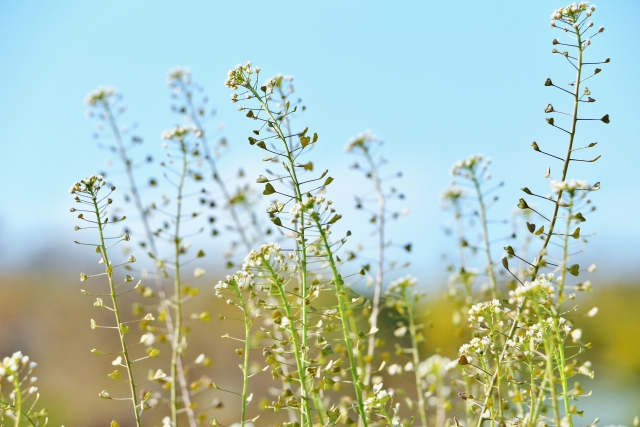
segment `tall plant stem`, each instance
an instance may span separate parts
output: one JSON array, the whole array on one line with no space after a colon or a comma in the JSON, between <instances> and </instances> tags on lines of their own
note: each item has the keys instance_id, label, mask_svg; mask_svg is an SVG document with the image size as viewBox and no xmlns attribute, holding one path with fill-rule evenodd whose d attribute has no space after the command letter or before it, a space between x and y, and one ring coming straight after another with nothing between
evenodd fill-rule
<instances>
[{"instance_id":1,"label":"tall plant stem","mask_svg":"<svg viewBox=\"0 0 640 427\"><path fill-rule=\"evenodd\" d=\"M337 270L333 254L327 236L326 232L321 223L318 215L311 215L320 234L321 239L327 253L327 258L329 262L333 277L333 281L336 289L336 294L338 301L338 305L346 348L350 364L350 370L358 406L357 411L361 417L360 421L364 427L368 427L367 417L362 396L362 390L359 384L360 382L357 370L357 362L355 356L354 349L347 317L347 306L345 299L347 292L344 288L344 282Z\"/></svg>"},{"instance_id":2,"label":"tall plant stem","mask_svg":"<svg viewBox=\"0 0 640 427\"><path fill-rule=\"evenodd\" d=\"M569 138L566 155L564 160L562 174L562 181L566 180L577 127L580 92L581 74L583 62L583 52L580 31L576 30L578 54L576 69L577 69L577 74L574 93L573 92L574 102L573 111L571 119L571 130L569 134ZM563 190L560 190L556 198L554 210L551 219L546 237L540 250L531 275L532 280L535 280L539 270L543 265L543 260L557 221ZM487 385L486 396L482 406L483 413L491 396L497 380L497 370ZM511 328L506 339L511 339L514 335L519 323L518 320L524 308L524 304L518 308L518 311ZM498 360L498 364L502 364L506 358L507 352L506 346L501 353ZM573 423L571 414L567 413L569 427L573 427ZM478 420L477 427L481 427L484 421L482 413ZM550 387L555 387L554 383L550 383Z\"/></svg>"},{"instance_id":3,"label":"tall plant stem","mask_svg":"<svg viewBox=\"0 0 640 427\"><path fill-rule=\"evenodd\" d=\"M183 82L180 82L182 91L187 94L185 97L188 108L189 108L191 121L201 133L202 147L211 170L213 179L219 187L228 206L230 214L234 223L236 229L247 251L252 249L251 241L248 237L244 226L243 226L228 189L224 181L220 176L216 163L211 153L205 132L198 117L198 113L193 102L193 98L192 93Z\"/></svg>"},{"instance_id":4,"label":"tall plant stem","mask_svg":"<svg viewBox=\"0 0 640 427\"><path fill-rule=\"evenodd\" d=\"M379 174L376 166L367 147L361 147L370 166L371 176L374 183L376 191L378 203L378 218L377 266L374 287L374 294L372 304L372 309L369 321L372 331L369 335L365 372L363 383L367 386L370 384L373 357L375 349L376 332L380 307L380 301L384 272L385 221L386 219L385 210L385 198Z\"/></svg>"},{"instance_id":5,"label":"tall plant stem","mask_svg":"<svg viewBox=\"0 0 640 427\"><path fill-rule=\"evenodd\" d=\"M141 427L140 416L138 409L138 401L135 382L131 365L132 363L129 357L125 336L124 324L121 319L121 313L118 306L118 300L116 291L116 287L113 280L113 271L108 257L103 230L105 225L102 221L96 195L91 189L90 191L92 198L100 239L100 249L106 269L110 290L110 294L113 306L113 311L116 319L123 357L128 376L128 381L130 386L131 398L137 427Z\"/></svg>"},{"instance_id":6,"label":"tall plant stem","mask_svg":"<svg viewBox=\"0 0 640 427\"><path fill-rule=\"evenodd\" d=\"M422 427L426 427L428 426L425 401L424 399L425 393L420 376L418 366L420 364L419 349L419 343L418 343L413 303L409 303L407 306L407 310L412 348L412 360L414 367L416 389L418 400L418 408L421 421ZM407 300L406 295L404 300Z\"/></svg>"},{"instance_id":7,"label":"tall plant stem","mask_svg":"<svg viewBox=\"0 0 640 427\"><path fill-rule=\"evenodd\" d=\"M305 360L302 350L302 346L298 331L295 326L295 319L291 305L288 300L286 291L283 284L278 275L273 269L268 259L264 259L264 263L269 271L272 281L278 290L286 314L289 321L289 328L293 343L295 360L301 386L301 397L303 408L303 419L301 425L313 427L313 421L310 403L310 397L307 392L307 376Z\"/></svg>"},{"instance_id":8,"label":"tall plant stem","mask_svg":"<svg viewBox=\"0 0 640 427\"><path fill-rule=\"evenodd\" d=\"M121 134L114 117L108 102L104 101L102 104L109 121L116 144L119 155L124 166L129 183L131 195L133 196L134 202L140 216L154 261L156 288L160 297L161 305L166 312L165 323L169 334L173 334L174 328L172 316L167 308L167 302L166 291L164 287L163 276L158 264L159 254L148 218L148 214L144 207L133 172L131 159L128 158L126 150L123 143ZM177 378L181 388L181 394L184 400L189 420L190 427L196 427L195 415L191 407L190 397L181 356L178 361Z\"/></svg>"},{"instance_id":9,"label":"tall plant stem","mask_svg":"<svg viewBox=\"0 0 640 427\"><path fill-rule=\"evenodd\" d=\"M175 255L174 272L174 287L175 327L173 333L171 368L172 383L171 384L171 415L173 426L178 426L178 398L177 394L178 384L177 378L178 372L179 359L181 355L182 345L182 292L180 272L180 257L182 240L180 237L180 232L182 205L182 193L187 170L187 149L183 139L179 139L182 156L182 168L177 188L178 192L176 200L177 206L174 240Z\"/></svg>"},{"instance_id":10,"label":"tall plant stem","mask_svg":"<svg viewBox=\"0 0 640 427\"><path fill-rule=\"evenodd\" d=\"M275 118L265 100L265 97L261 97L255 89L248 84L247 88L260 103L262 107L270 119L271 124L282 142L288 166L287 168L294 185L296 202L302 203L302 194L299 181L296 174L294 159L286 137L283 132L280 125L280 121ZM304 210L300 214L300 222L303 226L298 230L300 258L299 263L301 272L300 276L301 280L301 298L303 302L308 298L307 257L307 246L304 227L305 219ZM307 322L308 314L308 305L303 303L301 309L301 345L307 349L308 337L308 326ZM307 383L301 383L301 395L304 395L304 400L309 399L310 391ZM304 356L301 361L305 371L308 363ZM311 426L311 420L309 417L309 426Z\"/></svg>"}]
</instances>

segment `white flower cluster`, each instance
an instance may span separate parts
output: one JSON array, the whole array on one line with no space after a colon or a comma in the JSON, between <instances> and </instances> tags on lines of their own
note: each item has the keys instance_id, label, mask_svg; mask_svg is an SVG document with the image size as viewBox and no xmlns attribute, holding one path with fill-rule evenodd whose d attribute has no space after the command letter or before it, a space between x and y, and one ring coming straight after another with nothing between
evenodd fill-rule
<instances>
[{"instance_id":1,"label":"white flower cluster","mask_svg":"<svg viewBox=\"0 0 640 427\"><path fill-rule=\"evenodd\" d=\"M524 286L521 286L509 292L509 303L512 304L522 305L527 297L537 298L541 297L546 299L555 293L555 288L552 284L554 277L553 273L549 273L548 275L541 274L538 279L531 282L525 282Z\"/></svg>"},{"instance_id":2,"label":"white flower cluster","mask_svg":"<svg viewBox=\"0 0 640 427\"><path fill-rule=\"evenodd\" d=\"M37 363L28 361L30 360L28 356L21 354L23 353L19 351L14 353L9 357L4 357L0 366L0 381L6 376L9 381L14 381L23 371L28 366L27 375L29 375L37 365ZM27 391L28 394L34 393L39 389L32 385ZM29 378L29 383L33 384L37 381L36 377ZM14 391L8 396L12 399L16 396Z\"/></svg>"},{"instance_id":3,"label":"white flower cluster","mask_svg":"<svg viewBox=\"0 0 640 427\"><path fill-rule=\"evenodd\" d=\"M493 352L494 348L494 344L489 336L485 336L481 337L477 337L473 338L469 344L464 344L460 347L459 351L462 355L469 356L473 354L482 355L488 352Z\"/></svg>"},{"instance_id":4,"label":"white flower cluster","mask_svg":"<svg viewBox=\"0 0 640 427\"><path fill-rule=\"evenodd\" d=\"M417 284L417 279L409 274L404 277L398 278L389 285L389 289L386 292L387 296L391 293L402 293L406 289L410 287L415 287Z\"/></svg>"},{"instance_id":5,"label":"white flower cluster","mask_svg":"<svg viewBox=\"0 0 640 427\"><path fill-rule=\"evenodd\" d=\"M194 125L180 125L182 126L177 126L172 129L163 131L160 138L167 140L176 139L184 139L188 134L193 133L196 137L200 138L202 135L202 131Z\"/></svg>"},{"instance_id":6,"label":"white flower cluster","mask_svg":"<svg viewBox=\"0 0 640 427\"><path fill-rule=\"evenodd\" d=\"M393 392L389 392L382 389L383 383L377 383L373 387L374 396L367 398L364 403L364 408L366 412L369 412L382 409L385 405L393 396Z\"/></svg>"},{"instance_id":7,"label":"white flower cluster","mask_svg":"<svg viewBox=\"0 0 640 427\"><path fill-rule=\"evenodd\" d=\"M272 242L272 243L263 244L258 251L252 250L245 258L242 268L247 273L252 274L252 268L261 267L265 262L269 263L273 260L278 265L284 268L286 265L286 261L281 251L280 245Z\"/></svg>"},{"instance_id":8,"label":"white flower cluster","mask_svg":"<svg viewBox=\"0 0 640 427\"><path fill-rule=\"evenodd\" d=\"M295 203L290 210L291 220L292 223L296 223L299 218L301 213L311 210L315 212L319 212L321 210L327 211L331 210L333 213L333 209L329 207L333 204L333 199L325 199L324 195L319 194L318 195L309 197L304 201ZM306 225L310 225L309 221Z\"/></svg>"},{"instance_id":9,"label":"white flower cluster","mask_svg":"<svg viewBox=\"0 0 640 427\"><path fill-rule=\"evenodd\" d=\"M167 78L167 83L171 86L178 82L182 82L185 84L189 84L191 81L191 70L187 67L177 67L169 71Z\"/></svg>"},{"instance_id":10,"label":"white flower cluster","mask_svg":"<svg viewBox=\"0 0 640 427\"><path fill-rule=\"evenodd\" d=\"M345 151L350 152L356 147L360 147L364 150L368 149L370 144L378 142L380 139L369 130L366 130L364 133L360 134L354 138L351 139L345 147Z\"/></svg>"},{"instance_id":11,"label":"white flower cluster","mask_svg":"<svg viewBox=\"0 0 640 427\"><path fill-rule=\"evenodd\" d=\"M264 85L268 88L267 93L272 93L275 87L281 87L283 82L293 82L293 75L285 75L278 73L277 75L271 78L267 79ZM256 72L259 72L259 68L256 68Z\"/></svg>"},{"instance_id":12,"label":"white flower cluster","mask_svg":"<svg viewBox=\"0 0 640 427\"><path fill-rule=\"evenodd\" d=\"M581 1L579 4L575 2L563 8L556 9L551 15L552 20L566 21L572 24L576 23L579 17L582 12L586 12L586 16L590 17L597 7L594 5L588 6L588 1Z\"/></svg>"},{"instance_id":13,"label":"white flower cluster","mask_svg":"<svg viewBox=\"0 0 640 427\"><path fill-rule=\"evenodd\" d=\"M214 287L216 297L221 298L226 297L225 292L227 290L231 290L236 295L243 290L246 286L251 284L252 278L250 274L244 271L238 271L233 275L227 275L224 281L219 281ZM230 300L226 301L231 304Z\"/></svg>"},{"instance_id":14,"label":"white flower cluster","mask_svg":"<svg viewBox=\"0 0 640 427\"><path fill-rule=\"evenodd\" d=\"M111 87L101 87L93 91L88 94L85 102L91 106L95 106L99 102L107 102L112 104L114 101L114 97L117 92L115 88Z\"/></svg>"},{"instance_id":15,"label":"white flower cluster","mask_svg":"<svg viewBox=\"0 0 640 427\"><path fill-rule=\"evenodd\" d=\"M463 189L459 187L454 185L446 189L442 192L440 197L442 201L449 202L454 201L460 198L464 195L464 191Z\"/></svg>"},{"instance_id":16,"label":"white flower cluster","mask_svg":"<svg viewBox=\"0 0 640 427\"><path fill-rule=\"evenodd\" d=\"M457 161L452 167L450 173L454 176L462 175L466 172L473 172L478 165L482 164L482 169L486 170L491 162L491 158L486 158L486 160L482 154L476 154L478 155L473 155L464 160Z\"/></svg>"},{"instance_id":17,"label":"white flower cluster","mask_svg":"<svg viewBox=\"0 0 640 427\"><path fill-rule=\"evenodd\" d=\"M584 190L588 189L588 185L586 181L572 179L568 181L559 181L551 180L551 190L557 193L561 191L568 191L572 192L576 190Z\"/></svg>"},{"instance_id":18,"label":"white flower cluster","mask_svg":"<svg viewBox=\"0 0 640 427\"><path fill-rule=\"evenodd\" d=\"M225 81L225 86L235 90L240 86L244 86L245 87L251 85L251 74L255 73L259 73L260 69L259 67L251 68L251 62L247 61L244 65L238 64L235 68L228 71L227 78Z\"/></svg>"},{"instance_id":19,"label":"white flower cluster","mask_svg":"<svg viewBox=\"0 0 640 427\"><path fill-rule=\"evenodd\" d=\"M502 308L499 300L495 299L488 302L484 302L476 304L471 307L468 312L469 316L468 320L471 324L471 322L483 322L488 319L484 316L492 317L492 314L507 313L511 310L508 308Z\"/></svg>"},{"instance_id":20,"label":"white flower cluster","mask_svg":"<svg viewBox=\"0 0 640 427\"><path fill-rule=\"evenodd\" d=\"M70 187L69 191L71 194L80 193L86 193L90 190L93 190L95 192L99 191L102 186L106 185L106 182L102 175L91 175L93 176L84 179L80 182L76 182Z\"/></svg>"}]
</instances>

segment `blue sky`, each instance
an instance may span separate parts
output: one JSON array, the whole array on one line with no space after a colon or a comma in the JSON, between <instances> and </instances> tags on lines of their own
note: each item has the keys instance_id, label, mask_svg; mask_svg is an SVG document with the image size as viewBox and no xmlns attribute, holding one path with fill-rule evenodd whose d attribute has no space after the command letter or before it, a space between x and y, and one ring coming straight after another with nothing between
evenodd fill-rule
<instances>
[{"instance_id":1,"label":"blue sky","mask_svg":"<svg viewBox=\"0 0 640 427\"><path fill-rule=\"evenodd\" d=\"M551 40L561 34L549 27L549 14L564 4L545 0L534 2L391 2L203 2L135 1L0 2L0 40L2 95L0 99L0 236L0 267L27 266L36 254L53 246L65 251L73 237L67 189L72 182L103 169L109 153L97 149L92 136L96 123L86 118L85 94L101 85L113 85L123 94L128 110L121 124L138 123L137 133L145 138L145 150L160 153L160 132L180 122L170 111L166 74L174 66L189 66L219 112L212 126L222 123L233 150L225 169L230 174L241 162L250 175L262 173L261 155L245 143L251 127L229 101L230 92L223 84L228 69L249 59L268 75L280 72L295 75L296 91L309 109L300 119L322 138L313 156L320 169L329 168L337 178L332 195L350 209L356 175L346 167L355 159L342 151L349 138L369 128L386 142L384 153L389 160L389 172L401 169L405 178L396 184L405 192L411 213L395 231L400 243L412 239L416 252L413 259L422 274L439 273L438 254L452 247L439 226L448 219L437 197L450 180L448 173L452 162L478 152L493 157L492 175L507 183L493 212L498 217L508 216L520 197L522 185L546 195L550 188L543 177L546 167L558 165L529 149L535 139L543 149L563 153L566 137L545 123L543 109L550 101L557 108L568 105L562 92L542 86L547 76L560 83L574 79L574 71L557 56L551 55ZM602 182L602 190L593 197L598 209L584 228L597 232L586 252L609 266L606 275L629 276L640 272L636 254L640 239L638 183L640 154L638 108L640 52L637 21L640 3L631 0L596 2L595 25L607 27L605 33L597 37L587 54L594 61L612 58L602 73L587 84L597 102L582 110L593 118L609 113L612 124L584 123L579 141L600 143L589 154L604 156L597 163L575 167L570 177ZM364 236L369 229L354 229Z\"/></svg>"}]
</instances>

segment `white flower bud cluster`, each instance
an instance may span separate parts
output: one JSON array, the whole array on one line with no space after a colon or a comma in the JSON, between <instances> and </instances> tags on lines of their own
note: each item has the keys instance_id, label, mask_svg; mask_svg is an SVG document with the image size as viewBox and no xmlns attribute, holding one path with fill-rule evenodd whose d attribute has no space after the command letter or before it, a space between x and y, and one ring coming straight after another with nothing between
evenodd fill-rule
<instances>
[{"instance_id":1,"label":"white flower bud cluster","mask_svg":"<svg viewBox=\"0 0 640 427\"><path fill-rule=\"evenodd\" d=\"M243 271L253 275L252 270L254 268L259 269L265 263L271 263L272 261L281 268L286 269L286 262L285 257L281 252L280 244L272 243L263 244L258 251L253 250L246 256L242 267Z\"/></svg>"},{"instance_id":2,"label":"white flower bud cluster","mask_svg":"<svg viewBox=\"0 0 640 427\"><path fill-rule=\"evenodd\" d=\"M14 353L9 357L4 357L0 366L0 382L6 376L9 381L13 381L15 375L20 375L24 369L28 367L28 373L29 375L38 364L34 362L30 362L29 356L24 355L19 351ZM38 390L33 386L28 389L28 393L32 393ZM37 381L37 377L33 377L28 380L32 384Z\"/></svg>"},{"instance_id":3,"label":"white flower bud cluster","mask_svg":"<svg viewBox=\"0 0 640 427\"><path fill-rule=\"evenodd\" d=\"M509 292L509 303L512 304L522 305L527 297L532 298L542 298L546 300L555 293L555 288L552 284L554 277L553 273L549 273L548 275L541 274L538 279L532 282L525 282L524 286L521 286Z\"/></svg>"},{"instance_id":4,"label":"white flower bud cluster","mask_svg":"<svg viewBox=\"0 0 640 427\"><path fill-rule=\"evenodd\" d=\"M469 344L464 344L460 347L459 352L463 355L467 356L476 355L482 355L494 351L494 344L489 336L482 337L477 337L473 338Z\"/></svg>"},{"instance_id":5,"label":"white flower bud cluster","mask_svg":"<svg viewBox=\"0 0 640 427\"><path fill-rule=\"evenodd\" d=\"M181 82L188 85L191 81L191 73L190 68L186 67L177 67L169 71L167 78L167 82L169 86L173 86L178 83Z\"/></svg>"},{"instance_id":6,"label":"white flower bud cluster","mask_svg":"<svg viewBox=\"0 0 640 427\"><path fill-rule=\"evenodd\" d=\"M272 93L275 87L282 87L282 82L289 82L289 83L293 81L293 75L285 75L278 73L277 75L266 80L264 85L267 89L267 93ZM257 72L259 72L259 68L256 67Z\"/></svg>"},{"instance_id":7,"label":"white flower bud cluster","mask_svg":"<svg viewBox=\"0 0 640 427\"><path fill-rule=\"evenodd\" d=\"M100 87L93 91L88 94L85 101L87 105L91 106L95 106L99 102L106 102L110 104L113 104L115 100L114 97L118 91L112 87Z\"/></svg>"},{"instance_id":8,"label":"white flower bud cluster","mask_svg":"<svg viewBox=\"0 0 640 427\"><path fill-rule=\"evenodd\" d=\"M485 172L491 162L491 158L486 158L486 160L482 154L479 154L470 156L466 159L458 161L453 165L450 172L452 176L463 176L469 178L471 178L475 172L478 165L481 165L481 172Z\"/></svg>"},{"instance_id":9,"label":"white flower bud cluster","mask_svg":"<svg viewBox=\"0 0 640 427\"><path fill-rule=\"evenodd\" d=\"M230 296L225 291L232 291L232 296L237 296L246 286L252 286L253 283L251 274L244 271L238 271L233 275L227 275L224 281L219 281L214 287L216 297L223 298ZM231 300L227 300L228 303L232 304Z\"/></svg>"},{"instance_id":10,"label":"white flower bud cluster","mask_svg":"<svg viewBox=\"0 0 640 427\"><path fill-rule=\"evenodd\" d=\"M388 297L391 293L401 293L408 288L417 286L417 278L410 275L406 275L405 277L398 278L390 284L388 289L386 293Z\"/></svg>"},{"instance_id":11,"label":"white flower bud cluster","mask_svg":"<svg viewBox=\"0 0 640 427\"><path fill-rule=\"evenodd\" d=\"M172 129L163 131L160 138L167 140L176 139L183 139L192 132L199 139L202 135L202 131L194 125L180 125L182 126L177 126Z\"/></svg>"},{"instance_id":12,"label":"white flower bud cluster","mask_svg":"<svg viewBox=\"0 0 640 427\"><path fill-rule=\"evenodd\" d=\"M510 312L510 309L506 307L501 307L501 303L498 299L494 299L494 300L486 302L479 303L472 306L468 311L469 317L468 319L469 323L476 322L484 322L492 318L493 314L508 313Z\"/></svg>"},{"instance_id":13,"label":"white flower bud cluster","mask_svg":"<svg viewBox=\"0 0 640 427\"><path fill-rule=\"evenodd\" d=\"M554 20L564 21L572 24L577 23L578 19L582 12L586 12L587 17L590 17L597 7L594 5L588 6L588 1L581 1L579 4L575 2L563 8L556 9L551 15L551 19Z\"/></svg>"},{"instance_id":14,"label":"white flower bud cluster","mask_svg":"<svg viewBox=\"0 0 640 427\"><path fill-rule=\"evenodd\" d=\"M374 396L367 398L364 403L364 407L367 412L378 410L382 409L385 405L393 396L393 392L389 392L382 389L383 383L374 384L373 388Z\"/></svg>"},{"instance_id":15,"label":"white flower bud cluster","mask_svg":"<svg viewBox=\"0 0 640 427\"><path fill-rule=\"evenodd\" d=\"M360 134L354 138L349 141L345 147L345 151L349 152L353 151L354 148L359 147L366 151L368 150L371 144L379 142L379 138L375 135L369 130L366 130L364 133Z\"/></svg>"},{"instance_id":16,"label":"white flower bud cluster","mask_svg":"<svg viewBox=\"0 0 640 427\"><path fill-rule=\"evenodd\" d=\"M98 192L102 186L106 185L106 181L102 175L91 175L93 176L84 179L80 182L76 182L70 187L69 191L71 194L80 193L87 193L90 189L94 192Z\"/></svg>"},{"instance_id":17,"label":"white flower bud cluster","mask_svg":"<svg viewBox=\"0 0 640 427\"><path fill-rule=\"evenodd\" d=\"M251 62L247 61L244 65L238 64L235 68L228 71L227 78L225 81L225 86L235 90L240 86L245 87L251 85L251 74L257 73L260 71L259 67L251 68Z\"/></svg>"},{"instance_id":18,"label":"white flower bud cluster","mask_svg":"<svg viewBox=\"0 0 640 427\"><path fill-rule=\"evenodd\" d=\"M457 200L463 196L464 194L464 190L460 187L454 185L446 189L442 193L440 197L443 201L447 202L451 202Z\"/></svg>"},{"instance_id":19,"label":"white flower bud cluster","mask_svg":"<svg viewBox=\"0 0 640 427\"><path fill-rule=\"evenodd\" d=\"M312 210L315 212L325 211L329 211L334 212L334 209L329 207L333 204L333 200L329 199L325 199L324 195L318 195L309 197L304 201L295 203L290 210L291 220L292 223L296 223L300 217L300 213ZM308 219L306 225L310 225L310 221Z\"/></svg>"},{"instance_id":20,"label":"white flower bud cluster","mask_svg":"<svg viewBox=\"0 0 640 427\"><path fill-rule=\"evenodd\" d=\"M559 193L561 191L568 191L572 192L576 190L584 190L588 189L588 185L586 181L572 179L568 181L558 181L552 180L550 184L551 184L551 188L555 193Z\"/></svg>"}]
</instances>

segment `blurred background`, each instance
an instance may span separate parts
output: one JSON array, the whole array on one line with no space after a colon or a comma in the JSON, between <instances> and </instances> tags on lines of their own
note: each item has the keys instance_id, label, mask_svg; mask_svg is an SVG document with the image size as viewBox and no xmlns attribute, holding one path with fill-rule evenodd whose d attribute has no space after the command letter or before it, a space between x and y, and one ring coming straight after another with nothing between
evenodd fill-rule
<instances>
[{"instance_id":1,"label":"blurred background","mask_svg":"<svg viewBox=\"0 0 640 427\"><path fill-rule=\"evenodd\" d=\"M348 166L358 159L343 150L349 139L369 129L386 143L378 153L386 158L389 177L401 170L403 177L390 183L405 195L392 209L409 213L390 225L396 259L412 265L398 274L414 274L428 295L432 324L425 349L453 357L461 343L452 338L450 307L440 301L447 288L446 256L455 255L455 242L445 233L452 214L443 210L439 195L450 182L449 169L454 162L477 152L493 158L491 171L496 183L505 181L490 214L496 219L510 218L524 185L544 195L550 190L543 174L548 166L557 177L559 165L529 148L534 139L544 151L563 151L564 135L544 122L544 106L567 107L565 94L542 85L547 77L559 85L574 79L574 71L560 55L551 55L552 40L561 34L548 26L552 10L566 5L552 1L516 3L505 0L483 3L353 1L348 3L147 1L0 2L0 52L2 56L0 122L0 358L20 349L38 363L38 382L53 425L80 426L107 425L119 404L101 401L96 395L107 386L108 363L88 353L107 339L88 328L95 309L80 291L79 274L95 262L89 250L73 245L75 218L68 186L86 176L104 171L109 181L125 189L125 177L109 147L109 139L86 114L85 95L100 86L115 86L127 108L118 123L143 141L132 153L133 158L162 157L160 132L184 121L170 109L174 102L166 81L169 69L187 66L209 100L207 128L218 139L227 141L218 167L237 186L240 167L250 183L266 168L260 154L246 142L251 126L229 99L231 91L222 84L230 67L248 60L262 68L265 77L281 73L294 76L295 93L307 110L296 122L321 136L312 156L318 171L328 169L336 180L328 191L351 226L353 245L363 244L362 259L370 255L372 226L366 213L353 211L355 197L367 192L368 181ZM597 210L582 229L589 241L577 258L586 265L596 263L599 269L589 276L595 292L577 299L582 311L599 306L598 316L576 320L584 330L583 339L593 342L594 380L581 380L585 389L594 389L594 397L585 398L585 426L598 416L603 424L628 424L640 411L640 285L638 168L640 124L634 98L639 91L638 1L598 1L593 24L607 28L586 52L590 62L612 59L588 85L596 101L582 112L597 118L609 113L612 124L581 123L578 145L599 142L584 157L603 156L598 162L572 166L571 177L601 183L602 189L592 197ZM232 242L221 213L220 236L196 241L206 251L205 276L196 283L204 292L194 309L221 310L210 289L226 272L223 255ZM233 349L218 337L227 330L212 321L191 343L189 355L215 345L214 363L208 375L223 384L228 367L237 365ZM141 161L136 171L143 182L158 171ZM495 224L495 236L511 234L511 224ZM121 206L126 214L136 221L132 206ZM400 248L411 242L411 254Z\"/></svg>"}]
</instances>

